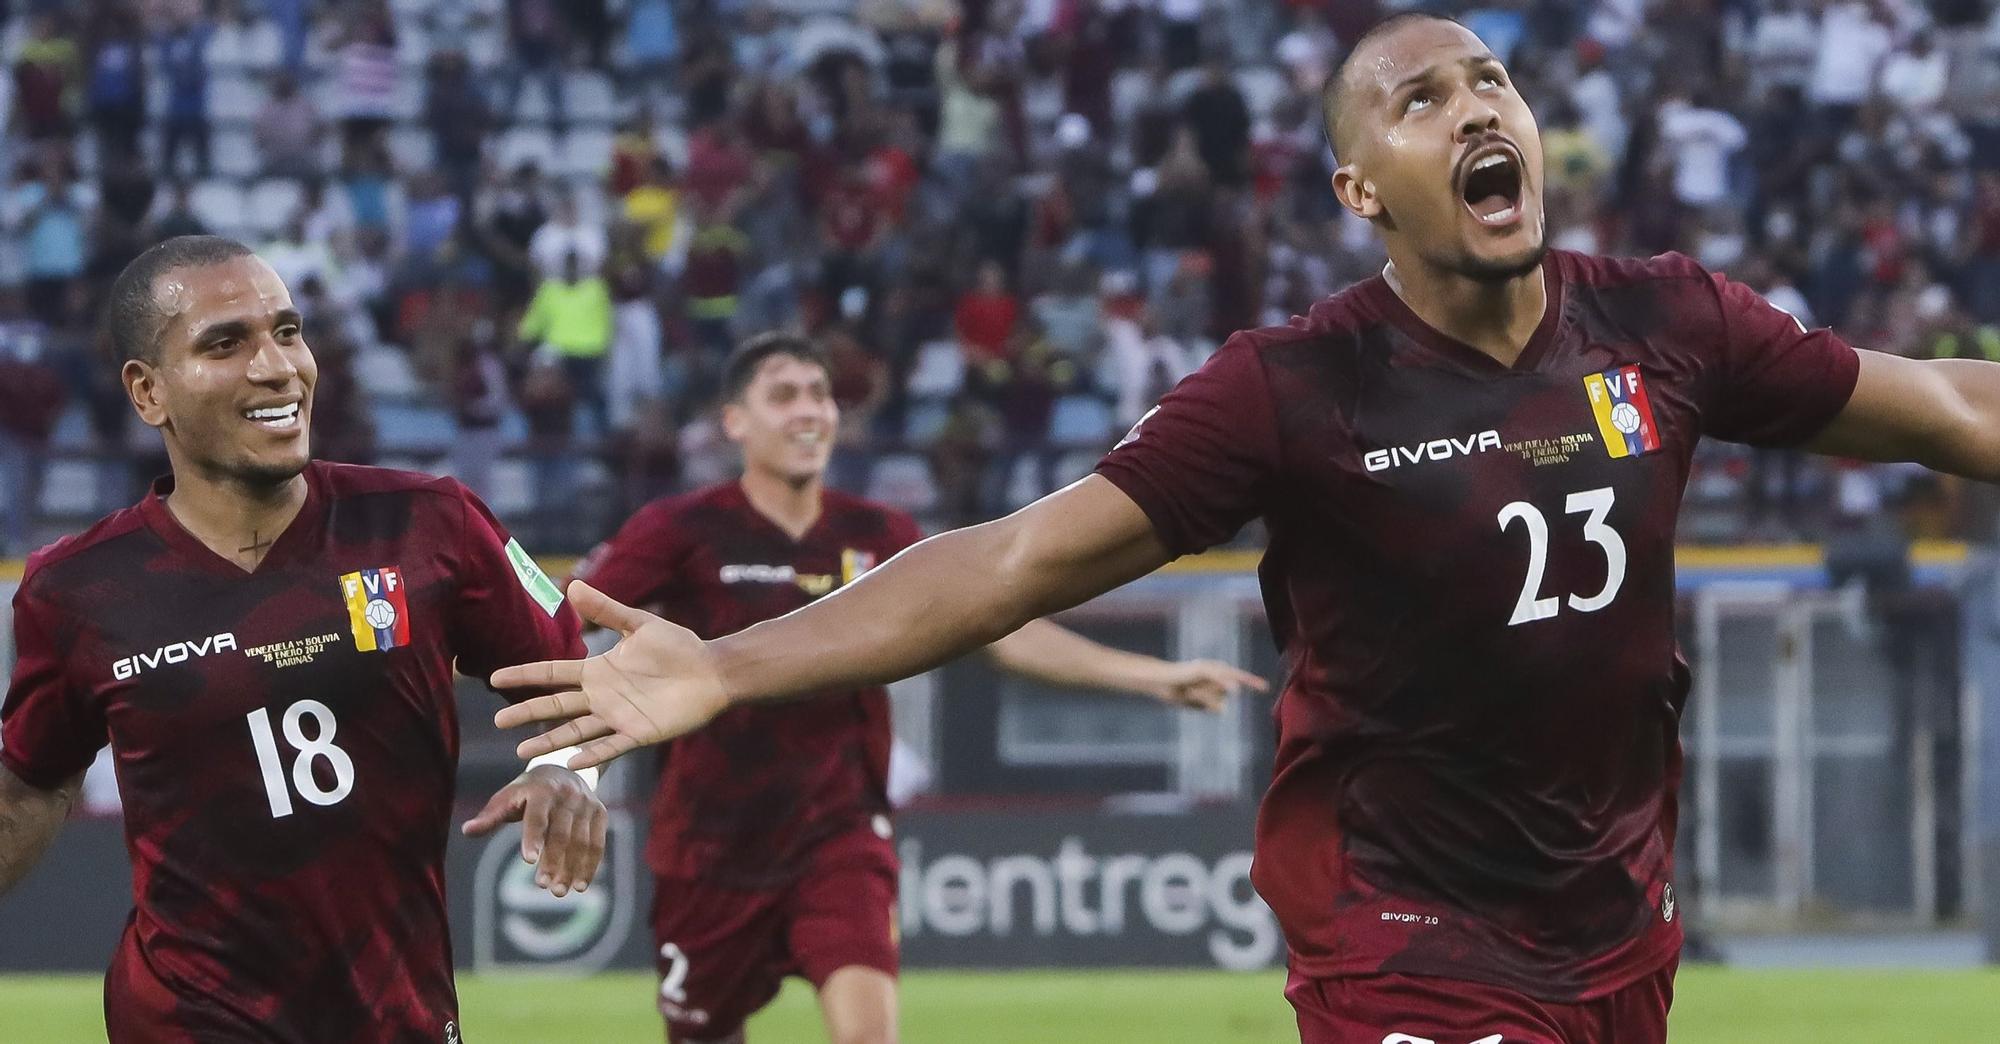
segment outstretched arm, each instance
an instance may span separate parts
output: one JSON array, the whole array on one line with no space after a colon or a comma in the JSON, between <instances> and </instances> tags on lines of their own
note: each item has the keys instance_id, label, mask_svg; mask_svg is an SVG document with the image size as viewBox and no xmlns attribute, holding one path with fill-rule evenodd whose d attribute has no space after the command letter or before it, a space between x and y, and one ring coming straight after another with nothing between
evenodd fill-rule
<instances>
[{"instance_id":1,"label":"outstretched arm","mask_svg":"<svg viewBox=\"0 0 2000 1044\"><path fill-rule=\"evenodd\" d=\"M542 721L560 724L518 748L526 758L582 742L572 767L600 764L632 749L685 734L733 703L887 682L910 676L1006 636L1031 620L1070 607L1158 568L1172 557L1139 507L1107 479L1092 475L1005 518L924 540L830 596L800 610L705 644L683 628L608 600L582 584L571 585L570 598L584 618L620 631L622 641L606 654L581 661L547 662L502 670L493 677L495 687L543 686L564 690L505 708L495 718L502 728Z\"/></svg>"},{"instance_id":2,"label":"outstretched arm","mask_svg":"<svg viewBox=\"0 0 2000 1044\"><path fill-rule=\"evenodd\" d=\"M1976 360L1913 360L1880 352L1862 351L1856 385L1845 407L1807 447L1815 452L1881 462L1915 462L1945 473L1986 481L2000 481L2000 364Z\"/></svg>"},{"instance_id":3,"label":"outstretched arm","mask_svg":"<svg viewBox=\"0 0 2000 1044\"><path fill-rule=\"evenodd\" d=\"M30 785L4 766L0 766L0 894L5 894L38 862L62 824L81 786L84 773L79 773L52 791Z\"/></svg>"},{"instance_id":4,"label":"outstretched arm","mask_svg":"<svg viewBox=\"0 0 2000 1044\"><path fill-rule=\"evenodd\" d=\"M1265 679L1225 663L1210 660L1172 661L1105 646L1047 620L1035 620L988 646L985 651L1000 668L1055 686L1091 688L1149 696L1169 704L1211 711L1219 710L1230 693L1238 687L1267 691Z\"/></svg>"}]
</instances>

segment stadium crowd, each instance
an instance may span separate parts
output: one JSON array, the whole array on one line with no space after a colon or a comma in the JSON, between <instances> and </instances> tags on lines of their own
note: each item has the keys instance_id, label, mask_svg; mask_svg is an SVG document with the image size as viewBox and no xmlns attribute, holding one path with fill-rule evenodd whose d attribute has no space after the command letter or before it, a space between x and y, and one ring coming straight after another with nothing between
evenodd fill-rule
<instances>
[{"instance_id":1,"label":"stadium crowd","mask_svg":"<svg viewBox=\"0 0 2000 1044\"><path fill-rule=\"evenodd\" d=\"M1544 128L1553 245L1630 256L1677 249L1755 286L1786 311L1880 351L2000 359L2000 14L1991 0L1501 0L1476 4L1346 0L343 0L14 0L0 4L0 172L0 553L20 554L66 527L128 502L164 463L91 340L108 280L150 243L197 230L240 237L271 262L300 302L322 371L313 417L316 456L451 471L484 496L541 550L580 551L651 496L725 478L730 467L711 405L720 360L736 338L781 326L809 333L829 349L843 420L835 483L913 511L933 527L989 518L1086 472L1109 444L1234 329L1283 320L1383 264L1375 238L1332 199L1318 92L1344 45L1387 10L1418 6L1458 14L1512 67ZM1989 540L2000 506L1977 490L1911 471L1710 445L1696 461L1684 539L1788 540L1849 530Z\"/></svg>"}]
</instances>

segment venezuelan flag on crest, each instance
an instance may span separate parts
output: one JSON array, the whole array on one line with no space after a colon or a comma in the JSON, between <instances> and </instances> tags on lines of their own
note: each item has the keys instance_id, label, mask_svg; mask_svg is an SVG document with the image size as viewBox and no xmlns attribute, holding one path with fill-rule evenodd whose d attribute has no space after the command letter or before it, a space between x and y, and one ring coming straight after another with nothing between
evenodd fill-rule
<instances>
[{"instance_id":1,"label":"venezuelan flag on crest","mask_svg":"<svg viewBox=\"0 0 2000 1044\"><path fill-rule=\"evenodd\" d=\"M1597 424L1609 456L1614 459L1647 454L1660 448L1660 439L1639 365L1629 365L1584 376L1583 380Z\"/></svg>"},{"instance_id":2,"label":"venezuelan flag on crest","mask_svg":"<svg viewBox=\"0 0 2000 1044\"><path fill-rule=\"evenodd\" d=\"M850 583L876 564L875 555L871 552L853 549L844 549L842 553L842 584Z\"/></svg>"},{"instance_id":3,"label":"venezuelan flag on crest","mask_svg":"<svg viewBox=\"0 0 2000 1044\"><path fill-rule=\"evenodd\" d=\"M410 643L410 626L403 579L396 567L380 567L343 574L340 579L341 591L349 616L353 634L359 651L379 651L404 646Z\"/></svg>"}]
</instances>

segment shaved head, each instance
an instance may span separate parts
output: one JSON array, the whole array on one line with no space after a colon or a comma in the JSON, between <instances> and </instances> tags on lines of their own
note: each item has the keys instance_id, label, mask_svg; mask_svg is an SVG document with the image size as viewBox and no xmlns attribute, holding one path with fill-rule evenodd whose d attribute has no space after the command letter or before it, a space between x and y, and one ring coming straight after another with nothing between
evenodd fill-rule
<instances>
[{"instance_id":1,"label":"shaved head","mask_svg":"<svg viewBox=\"0 0 2000 1044\"><path fill-rule=\"evenodd\" d=\"M1362 35L1339 66L1327 80L1322 91L1325 130L1338 162L1346 162L1349 154L1350 111L1354 104L1366 100L1368 89L1373 82L1366 75L1371 59L1379 49L1379 45L1397 31L1417 24L1441 22L1464 27L1455 18L1425 12L1403 12L1383 18Z\"/></svg>"}]
</instances>

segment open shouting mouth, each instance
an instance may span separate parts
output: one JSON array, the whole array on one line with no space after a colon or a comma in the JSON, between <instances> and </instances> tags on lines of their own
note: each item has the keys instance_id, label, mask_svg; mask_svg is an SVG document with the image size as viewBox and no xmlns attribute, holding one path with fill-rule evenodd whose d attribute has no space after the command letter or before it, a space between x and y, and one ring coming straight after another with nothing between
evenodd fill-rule
<instances>
[{"instance_id":1,"label":"open shouting mouth","mask_svg":"<svg viewBox=\"0 0 2000 1044\"><path fill-rule=\"evenodd\" d=\"M1484 226L1498 228L1512 225L1520 219L1523 190L1523 163L1518 150L1510 143L1497 141L1471 149L1460 162L1457 177L1461 199L1473 218Z\"/></svg>"}]
</instances>

